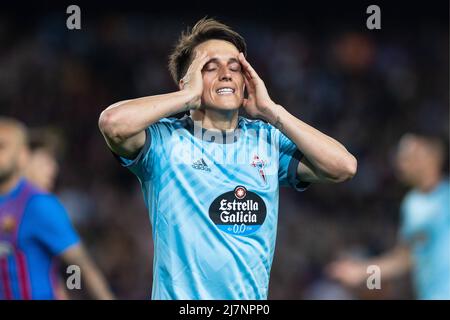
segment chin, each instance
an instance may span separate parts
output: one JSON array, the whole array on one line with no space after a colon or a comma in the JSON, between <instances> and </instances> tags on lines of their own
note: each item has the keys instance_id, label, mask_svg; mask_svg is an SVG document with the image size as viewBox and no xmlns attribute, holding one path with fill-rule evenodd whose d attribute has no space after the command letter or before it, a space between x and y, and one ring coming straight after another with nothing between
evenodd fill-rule
<instances>
[{"instance_id":1,"label":"chin","mask_svg":"<svg viewBox=\"0 0 450 320\"><path fill-rule=\"evenodd\" d=\"M209 104L209 108L217 110L230 111L237 110L241 107L242 103L242 102L231 101L227 101L225 102L221 102Z\"/></svg>"},{"instance_id":2,"label":"chin","mask_svg":"<svg viewBox=\"0 0 450 320\"><path fill-rule=\"evenodd\" d=\"M406 175L402 175L399 177L399 181L405 185L409 187L414 187L416 184L415 180L410 176Z\"/></svg>"}]
</instances>

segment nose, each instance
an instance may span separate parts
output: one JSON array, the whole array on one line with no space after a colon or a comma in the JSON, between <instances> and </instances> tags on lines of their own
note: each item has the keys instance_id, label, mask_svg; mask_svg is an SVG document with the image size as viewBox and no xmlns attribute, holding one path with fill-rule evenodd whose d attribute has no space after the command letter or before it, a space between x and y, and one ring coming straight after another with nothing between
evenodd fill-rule
<instances>
[{"instance_id":1,"label":"nose","mask_svg":"<svg viewBox=\"0 0 450 320\"><path fill-rule=\"evenodd\" d=\"M219 79L221 81L230 81L232 80L232 76L230 70L225 66L224 66L220 68Z\"/></svg>"}]
</instances>

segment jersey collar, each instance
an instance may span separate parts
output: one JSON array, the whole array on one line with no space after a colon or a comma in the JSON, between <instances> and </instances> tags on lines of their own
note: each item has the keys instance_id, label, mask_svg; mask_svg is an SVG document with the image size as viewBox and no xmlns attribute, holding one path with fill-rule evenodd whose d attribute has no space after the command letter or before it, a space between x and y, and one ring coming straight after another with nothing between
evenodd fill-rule
<instances>
[{"instance_id":1,"label":"jersey collar","mask_svg":"<svg viewBox=\"0 0 450 320\"><path fill-rule=\"evenodd\" d=\"M190 134L199 139L205 142L224 144L231 144L237 142L241 134L242 128L242 117L239 117L238 121L238 125L236 129L232 130L209 130L202 127L198 127L194 122L190 116L186 115L180 120L184 128L189 131Z\"/></svg>"}]
</instances>

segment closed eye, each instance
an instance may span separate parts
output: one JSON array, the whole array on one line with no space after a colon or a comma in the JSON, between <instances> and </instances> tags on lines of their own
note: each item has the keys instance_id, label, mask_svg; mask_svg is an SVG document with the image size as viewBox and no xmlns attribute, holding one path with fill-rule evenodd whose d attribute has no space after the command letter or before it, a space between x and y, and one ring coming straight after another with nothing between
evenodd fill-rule
<instances>
[{"instance_id":1,"label":"closed eye","mask_svg":"<svg viewBox=\"0 0 450 320\"><path fill-rule=\"evenodd\" d=\"M236 72L242 71L241 70L241 65L238 63L231 63L229 67L231 71Z\"/></svg>"},{"instance_id":2,"label":"closed eye","mask_svg":"<svg viewBox=\"0 0 450 320\"><path fill-rule=\"evenodd\" d=\"M205 71L213 71L217 69L217 65L214 63L208 63L204 68Z\"/></svg>"},{"instance_id":3,"label":"closed eye","mask_svg":"<svg viewBox=\"0 0 450 320\"><path fill-rule=\"evenodd\" d=\"M237 62L233 62L228 65L229 70L233 72L240 72L242 69L241 64ZM206 65L205 65L203 70L207 72L209 72L214 71L218 69L218 65L216 63L212 62L211 62Z\"/></svg>"}]
</instances>

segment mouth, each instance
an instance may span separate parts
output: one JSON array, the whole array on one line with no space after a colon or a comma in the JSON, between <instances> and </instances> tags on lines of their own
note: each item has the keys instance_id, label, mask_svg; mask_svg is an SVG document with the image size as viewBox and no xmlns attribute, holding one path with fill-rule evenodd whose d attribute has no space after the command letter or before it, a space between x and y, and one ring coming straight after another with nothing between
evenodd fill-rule
<instances>
[{"instance_id":1,"label":"mouth","mask_svg":"<svg viewBox=\"0 0 450 320\"><path fill-rule=\"evenodd\" d=\"M235 91L236 90L230 87L223 87L218 89L217 88L216 93L219 95L230 95L234 94Z\"/></svg>"}]
</instances>

